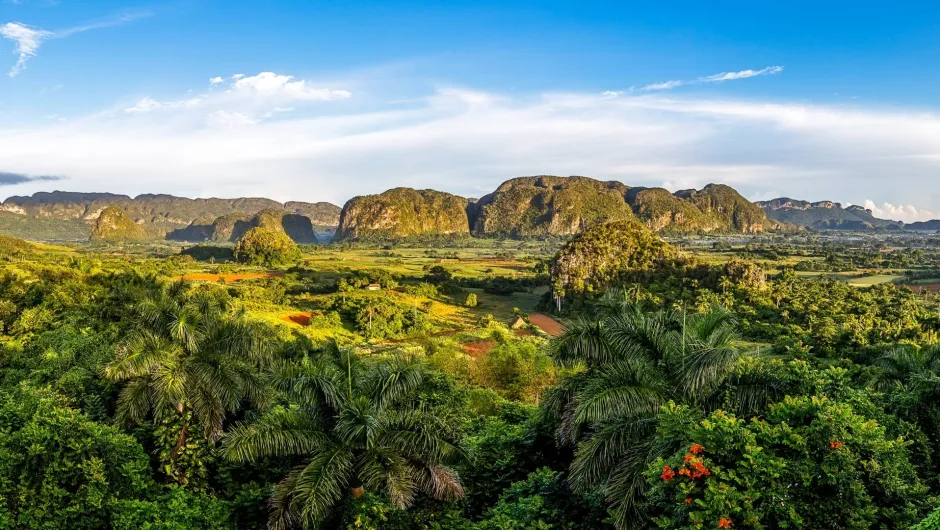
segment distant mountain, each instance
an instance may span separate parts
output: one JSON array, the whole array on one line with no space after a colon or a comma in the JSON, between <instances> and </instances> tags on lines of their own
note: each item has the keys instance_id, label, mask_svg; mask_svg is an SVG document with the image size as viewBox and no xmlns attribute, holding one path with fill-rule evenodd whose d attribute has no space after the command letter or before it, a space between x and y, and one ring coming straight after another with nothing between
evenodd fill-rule
<instances>
[{"instance_id":1,"label":"distant mountain","mask_svg":"<svg viewBox=\"0 0 940 530\"><path fill-rule=\"evenodd\" d=\"M776 221L768 220L762 210L728 186L711 184L700 190L684 190L674 194L662 188L632 188L617 181L602 181L580 176L564 177L543 175L510 179L499 186L495 191L476 200L464 199L449 194L446 203L439 197L440 207L428 207L427 192L398 187L381 194L353 198L344 208L337 234L339 238L353 239L375 235L401 236L435 233L443 234L466 233L486 237L570 236L602 222L637 219L651 229L664 232L693 232L756 233L781 227ZM456 210L460 203L465 204L466 216Z\"/></svg>"},{"instance_id":2,"label":"distant mountain","mask_svg":"<svg viewBox=\"0 0 940 530\"><path fill-rule=\"evenodd\" d=\"M193 199L160 194L146 194L135 197L108 193L83 193L54 191L37 193L31 196L13 196L0 203L0 233L34 239L84 240L90 237L96 220L107 207L118 207L134 222L145 229L151 237L158 238L166 234L193 226L193 240L200 241L207 239L198 237L198 226L210 225L218 218L228 216L247 221L263 210L280 211L308 218L312 226L331 234L339 222L340 207L329 203L290 202L283 204L266 198L204 199Z\"/></svg>"},{"instance_id":3,"label":"distant mountain","mask_svg":"<svg viewBox=\"0 0 940 530\"><path fill-rule=\"evenodd\" d=\"M876 218L870 210L857 205L853 205L843 208L840 203L829 201L812 202L783 198L778 198L767 201L761 201L754 203L764 211L768 218L784 223L820 230L847 230L858 231L878 229L897 230L905 227L903 222Z\"/></svg>"},{"instance_id":4,"label":"distant mountain","mask_svg":"<svg viewBox=\"0 0 940 530\"><path fill-rule=\"evenodd\" d=\"M940 220L936 220L923 221L906 224L904 228L912 230L940 231Z\"/></svg>"},{"instance_id":5,"label":"distant mountain","mask_svg":"<svg viewBox=\"0 0 940 530\"><path fill-rule=\"evenodd\" d=\"M185 228L170 231L165 238L169 240L195 242L236 242L250 229L260 227L287 235L297 243L316 243L317 239L313 226L312 220L307 216L298 214L284 209L265 209L252 216L244 213L233 213L224 215L212 220L201 217Z\"/></svg>"}]
</instances>

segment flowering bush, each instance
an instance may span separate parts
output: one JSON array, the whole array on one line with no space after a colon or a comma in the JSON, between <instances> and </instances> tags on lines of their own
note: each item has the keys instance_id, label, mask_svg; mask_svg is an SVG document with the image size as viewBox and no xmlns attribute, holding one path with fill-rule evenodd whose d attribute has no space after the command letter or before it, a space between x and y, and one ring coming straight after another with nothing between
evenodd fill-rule
<instances>
[{"instance_id":1,"label":"flowering bush","mask_svg":"<svg viewBox=\"0 0 940 530\"><path fill-rule=\"evenodd\" d=\"M660 437L680 446L678 451L653 463L647 474L648 496L657 526L670 529L728 528L907 528L924 516L927 508L926 488L918 478L903 439L886 439L884 427L857 414L851 406L821 397L788 398L770 407L765 418L746 422L722 410L690 422L698 413L689 408L671 404L663 411Z\"/></svg>"}]
</instances>

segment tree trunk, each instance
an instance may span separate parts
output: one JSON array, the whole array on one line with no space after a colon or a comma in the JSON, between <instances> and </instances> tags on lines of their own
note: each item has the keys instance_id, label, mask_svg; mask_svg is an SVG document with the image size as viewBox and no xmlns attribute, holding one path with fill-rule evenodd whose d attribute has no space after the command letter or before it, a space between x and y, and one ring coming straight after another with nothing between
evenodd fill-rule
<instances>
[{"instance_id":1,"label":"tree trunk","mask_svg":"<svg viewBox=\"0 0 940 530\"><path fill-rule=\"evenodd\" d=\"M177 443L172 453L171 457L173 462L177 460L181 449L186 443L188 439L189 424L187 421L184 425L180 432Z\"/></svg>"}]
</instances>

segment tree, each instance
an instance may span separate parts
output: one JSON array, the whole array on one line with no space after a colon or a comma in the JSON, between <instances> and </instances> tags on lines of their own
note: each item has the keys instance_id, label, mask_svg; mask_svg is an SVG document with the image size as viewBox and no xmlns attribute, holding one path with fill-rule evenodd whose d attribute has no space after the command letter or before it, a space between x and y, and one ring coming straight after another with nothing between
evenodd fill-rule
<instances>
[{"instance_id":1,"label":"tree","mask_svg":"<svg viewBox=\"0 0 940 530\"><path fill-rule=\"evenodd\" d=\"M25 383L8 392L0 393L0 528L55 528L88 529L109 528L114 504L123 499L134 499L145 495L153 486L147 454L133 437L115 428L97 423L67 405L67 400L51 391L37 389Z\"/></svg>"},{"instance_id":2,"label":"tree","mask_svg":"<svg viewBox=\"0 0 940 530\"><path fill-rule=\"evenodd\" d=\"M347 492L353 498L361 497L365 490L384 493L393 507L404 508L411 506L419 492L443 501L463 497L463 489L456 473L448 466L463 455L455 440L448 437L439 416L419 406L414 397L424 378L423 368L413 362L397 358L368 361L330 341L323 350L278 368L273 378L274 387L285 395L287 403L272 409L257 421L238 423L224 438L225 456L236 462L253 462L272 456L301 458L303 463L293 469L276 487L271 500L272 511L269 527L284 528L300 525L308 529L322 522Z\"/></svg>"},{"instance_id":3,"label":"tree","mask_svg":"<svg viewBox=\"0 0 940 530\"><path fill-rule=\"evenodd\" d=\"M478 305L478 301L477 296L475 293L469 293L466 298L464 305L467 307L475 307Z\"/></svg>"},{"instance_id":4,"label":"tree","mask_svg":"<svg viewBox=\"0 0 940 530\"><path fill-rule=\"evenodd\" d=\"M189 482L189 462L181 464L180 459L189 449L190 427L198 427L206 440L213 442L219 438L227 414L234 412L246 401L262 404L266 398L266 389L258 370L271 361L271 334L267 328L249 320L244 312L232 312L225 292L208 286L192 294L185 282L176 282L158 290L142 300L133 309L139 323L132 336L119 346L116 359L105 367L106 377L124 383L117 401L117 419L123 423L142 424L151 419L159 428L157 434L166 434L167 444L162 454L167 474L183 484Z\"/></svg>"},{"instance_id":5,"label":"tree","mask_svg":"<svg viewBox=\"0 0 940 530\"><path fill-rule=\"evenodd\" d=\"M286 265L297 261L300 257L300 251L295 242L285 233L263 228L251 228L236 243L234 254L236 260L242 263L266 266L275 266Z\"/></svg>"},{"instance_id":6,"label":"tree","mask_svg":"<svg viewBox=\"0 0 940 530\"><path fill-rule=\"evenodd\" d=\"M561 441L577 445L570 478L575 492L604 491L613 508L617 527L626 527L642 499L645 486L644 471L666 449L656 444L657 417L662 406L671 401L705 407L718 400L721 383L729 376L730 370L744 355L730 315L722 310L687 315L671 311L644 313L623 296L611 296L602 301L598 314L581 318L569 324L565 333L552 342L552 357L563 367L585 369L564 379L546 397L544 411L548 418L558 423Z\"/></svg>"}]
</instances>

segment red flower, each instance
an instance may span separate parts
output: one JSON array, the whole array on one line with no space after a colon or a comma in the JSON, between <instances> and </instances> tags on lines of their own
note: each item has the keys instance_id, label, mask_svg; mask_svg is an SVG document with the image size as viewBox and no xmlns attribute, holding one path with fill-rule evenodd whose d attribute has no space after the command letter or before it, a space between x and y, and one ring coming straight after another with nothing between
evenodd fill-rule
<instances>
[{"instance_id":1,"label":"red flower","mask_svg":"<svg viewBox=\"0 0 940 530\"><path fill-rule=\"evenodd\" d=\"M688 476L690 477L691 476L691 472L687 468L683 468L678 471L679 475Z\"/></svg>"},{"instance_id":2,"label":"red flower","mask_svg":"<svg viewBox=\"0 0 940 530\"><path fill-rule=\"evenodd\" d=\"M670 466L666 465L668 466L664 466L662 475L661 476L662 480L667 481L671 480L675 475L674 471L672 470Z\"/></svg>"},{"instance_id":3,"label":"red flower","mask_svg":"<svg viewBox=\"0 0 940 530\"><path fill-rule=\"evenodd\" d=\"M842 443L841 441L833 440L834 441L830 441L830 447L833 449L837 449L841 448L843 444Z\"/></svg>"},{"instance_id":4,"label":"red flower","mask_svg":"<svg viewBox=\"0 0 940 530\"><path fill-rule=\"evenodd\" d=\"M691 446L690 451L693 454L697 455L701 453L705 449L701 445L696 443Z\"/></svg>"},{"instance_id":5,"label":"red flower","mask_svg":"<svg viewBox=\"0 0 940 530\"><path fill-rule=\"evenodd\" d=\"M717 525L721 528L731 528L732 524L732 520L726 517L721 517Z\"/></svg>"},{"instance_id":6,"label":"red flower","mask_svg":"<svg viewBox=\"0 0 940 530\"><path fill-rule=\"evenodd\" d=\"M693 460L694 458L693 454L689 453L687 453L684 458L684 463L686 463L686 464Z\"/></svg>"},{"instance_id":7,"label":"red flower","mask_svg":"<svg viewBox=\"0 0 940 530\"><path fill-rule=\"evenodd\" d=\"M687 504L691 504L692 500L692 498L691 497L687 497L685 500L686 505Z\"/></svg>"}]
</instances>

